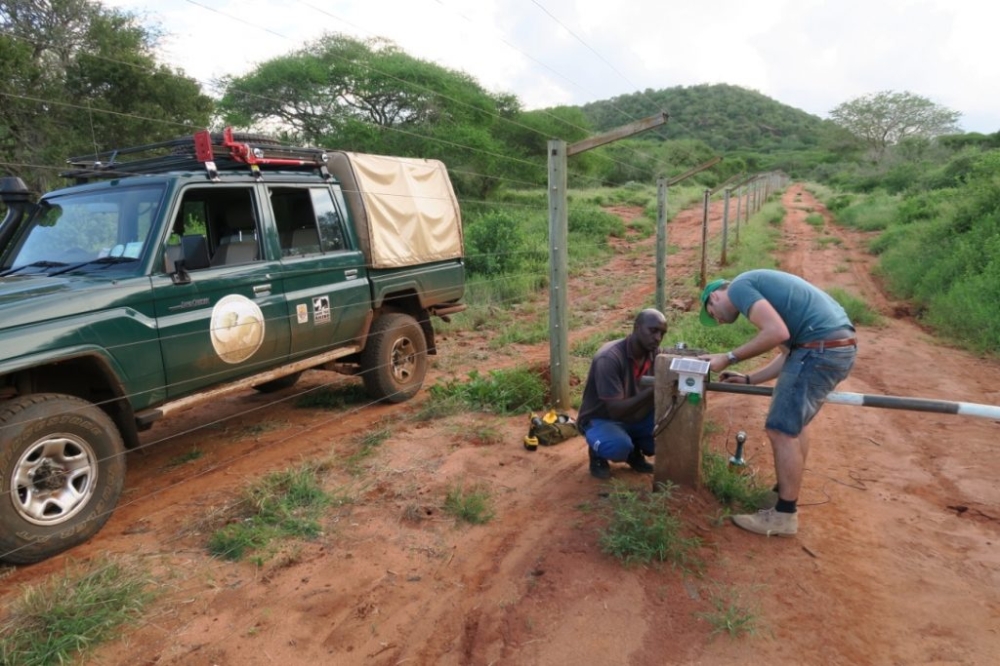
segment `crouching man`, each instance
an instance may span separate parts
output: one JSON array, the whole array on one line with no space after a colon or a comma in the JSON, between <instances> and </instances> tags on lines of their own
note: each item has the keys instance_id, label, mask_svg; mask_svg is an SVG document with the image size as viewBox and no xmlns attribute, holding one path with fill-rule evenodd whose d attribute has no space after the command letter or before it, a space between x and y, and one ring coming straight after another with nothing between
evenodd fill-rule
<instances>
[{"instance_id":1,"label":"crouching man","mask_svg":"<svg viewBox=\"0 0 1000 666\"><path fill-rule=\"evenodd\" d=\"M637 472L652 473L654 468L644 457L654 455L654 386L640 387L641 377L654 374L655 359L667 330L667 323L664 315L656 309L646 309L637 314L631 335L604 344L592 359L578 416L578 425L588 444L590 474L599 479L610 479L611 473L609 461L623 462Z\"/></svg>"}]
</instances>

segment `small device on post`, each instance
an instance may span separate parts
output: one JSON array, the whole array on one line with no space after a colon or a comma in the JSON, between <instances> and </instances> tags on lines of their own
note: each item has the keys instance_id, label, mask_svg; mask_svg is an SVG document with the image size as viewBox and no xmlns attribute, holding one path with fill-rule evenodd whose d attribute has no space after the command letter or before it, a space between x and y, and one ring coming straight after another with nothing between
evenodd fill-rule
<instances>
[{"instance_id":1,"label":"small device on post","mask_svg":"<svg viewBox=\"0 0 1000 666\"><path fill-rule=\"evenodd\" d=\"M710 362L692 358L672 358L670 365L670 370L678 374L678 391L683 394L694 394L700 396L704 394L705 379L710 369Z\"/></svg>"}]
</instances>

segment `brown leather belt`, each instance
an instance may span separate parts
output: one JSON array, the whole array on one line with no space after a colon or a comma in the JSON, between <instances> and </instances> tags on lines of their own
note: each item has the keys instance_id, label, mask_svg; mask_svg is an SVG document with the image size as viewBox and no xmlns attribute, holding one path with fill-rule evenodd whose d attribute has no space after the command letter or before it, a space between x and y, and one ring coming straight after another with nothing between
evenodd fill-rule
<instances>
[{"instance_id":1,"label":"brown leather belt","mask_svg":"<svg viewBox=\"0 0 1000 666\"><path fill-rule=\"evenodd\" d=\"M853 337L840 339L813 341L796 345L794 345L798 348L817 349L821 350L828 348L836 348L857 345L857 338Z\"/></svg>"}]
</instances>

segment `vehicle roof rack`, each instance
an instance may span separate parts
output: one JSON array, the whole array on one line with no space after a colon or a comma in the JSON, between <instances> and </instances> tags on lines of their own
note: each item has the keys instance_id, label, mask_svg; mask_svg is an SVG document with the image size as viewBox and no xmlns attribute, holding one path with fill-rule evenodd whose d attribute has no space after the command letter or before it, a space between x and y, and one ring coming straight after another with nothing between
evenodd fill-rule
<instances>
[{"instance_id":1,"label":"vehicle roof rack","mask_svg":"<svg viewBox=\"0 0 1000 666\"><path fill-rule=\"evenodd\" d=\"M73 168L60 174L65 178L74 178L79 184L96 179L117 178L132 175L204 170L211 180L218 180L218 172L248 169L257 178L262 178L262 170L318 171L325 179L331 177L326 165L327 155L323 149L287 146L265 136L233 134L232 128L227 127L220 134L203 130L191 135L161 142L69 158L66 162ZM132 159L120 160L124 155Z\"/></svg>"}]
</instances>

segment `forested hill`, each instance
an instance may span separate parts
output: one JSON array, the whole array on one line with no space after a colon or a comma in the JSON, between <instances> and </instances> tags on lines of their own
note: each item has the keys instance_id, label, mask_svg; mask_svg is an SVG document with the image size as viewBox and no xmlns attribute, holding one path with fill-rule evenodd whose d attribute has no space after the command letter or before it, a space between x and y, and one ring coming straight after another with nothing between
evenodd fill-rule
<instances>
[{"instance_id":1,"label":"forested hill","mask_svg":"<svg viewBox=\"0 0 1000 666\"><path fill-rule=\"evenodd\" d=\"M780 103L756 91L728 84L681 86L659 90L648 90L587 104L579 107L598 133L664 111L670 114L666 129L646 134L642 137L653 140L674 139L698 139L717 151L749 150L763 153L812 148L819 144L823 119Z\"/></svg>"}]
</instances>

